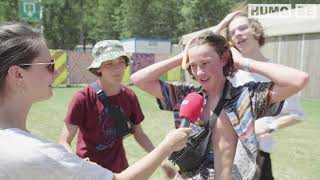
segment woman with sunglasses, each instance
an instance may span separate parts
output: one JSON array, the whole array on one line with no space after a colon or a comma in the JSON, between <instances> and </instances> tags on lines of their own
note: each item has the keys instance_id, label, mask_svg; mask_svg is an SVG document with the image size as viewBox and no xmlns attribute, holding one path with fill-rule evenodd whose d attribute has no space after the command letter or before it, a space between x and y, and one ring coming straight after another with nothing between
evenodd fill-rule
<instances>
[{"instance_id":1,"label":"woman with sunglasses","mask_svg":"<svg viewBox=\"0 0 320 180\"><path fill-rule=\"evenodd\" d=\"M0 25L0 179L12 180L21 179L33 180L48 179L56 180L79 179L79 180L100 179L115 180L120 179L147 179L170 153L181 149L186 145L187 137L191 130L186 128L173 131L167 135L160 145L142 159L131 166L121 173L116 174L95 164L81 159L74 154L70 153L61 145L49 142L32 134L26 127L26 123L28 113L33 103L47 99L52 96L52 84L56 75L54 68L54 63L41 33L26 25L9 23Z\"/></svg>"}]
</instances>

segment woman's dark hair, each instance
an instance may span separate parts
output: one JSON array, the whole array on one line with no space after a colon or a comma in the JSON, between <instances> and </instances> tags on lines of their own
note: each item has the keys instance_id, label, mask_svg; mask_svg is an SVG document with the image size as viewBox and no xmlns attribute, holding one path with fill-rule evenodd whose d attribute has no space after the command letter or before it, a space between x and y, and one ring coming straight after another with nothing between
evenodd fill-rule
<instances>
[{"instance_id":1,"label":"woman's dark hair","mask_svg":"<svg viewBox=\"0 0 320 180\"><path fill-rule=\"evenodd\" d=\"M218 34L216 34L211 31L205 31L192 40L189 44L188 47L189 48L202 45L207 44L215 49L216 52L222 60L222 58L227 58L227 62L223 69L224 76L233 76L233 75L236 70L234 67L234 63L232 57L231 50L230 52L230 47L226 39L222 36ZM187 69L192 79L194 79L191 69L190 65Z\"/></svg>"},{"instance_id":2,"label":"woman's dark hair","mask_svg":"<svg viewBox=\"0 0 320 180\"><path fill-rule=\"evenodd\" d=\"M30 63L38 56L39 50L44 44L45 46L45 41L40 31L34 29L30 26L18 23L5 23L0 25L0 93L2 92L4 87L5 81L9 68L14 65L25 64ZM21 68L27 68L30 66L24 66Z\"/></svg>"}]
</instances>

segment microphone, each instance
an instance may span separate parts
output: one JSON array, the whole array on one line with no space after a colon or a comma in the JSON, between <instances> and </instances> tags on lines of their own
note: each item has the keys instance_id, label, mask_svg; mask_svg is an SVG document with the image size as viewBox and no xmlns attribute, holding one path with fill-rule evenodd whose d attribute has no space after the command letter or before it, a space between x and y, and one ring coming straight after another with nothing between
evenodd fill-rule
<instances>
[{"instance_id":1,"label":"microphone","mask_svg":"<svg viewBox=\"0 0 320 180\"><path fill-rule=\"evenodd\" d=\"M189 126L191 122L193 123L197 121L197 120L200 116L202 107L203 107L204 99L202 96L194 92L187 95L181 104L180 109L179 116L182 120L180 124L179 128L188 127L190 127Z\"/></svg>"}]
</instances>

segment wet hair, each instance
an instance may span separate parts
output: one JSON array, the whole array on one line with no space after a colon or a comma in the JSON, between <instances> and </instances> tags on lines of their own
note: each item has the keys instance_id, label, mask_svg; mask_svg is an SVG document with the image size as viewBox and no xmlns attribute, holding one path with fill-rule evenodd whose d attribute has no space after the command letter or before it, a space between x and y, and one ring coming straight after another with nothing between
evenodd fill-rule
<instances>
[{"instance_id":1,"label":"wet hair","mask_svg":"<svg viewBox=\"0 0 320 180\"><path fill-rule=\"evenodd\" d=\"M218 34L216 34L211 31L205 31L199 35L195 38L189 43L188 48L192 48L193 47L207 44L208 45L214 48L216 52L221 59L225 58L227 59L227 63L226 64L223 68L223 72L224 76L233 76L233 75L236 70L234 67L234 63L232 57L231 50L230 52L230 47L226 39L222 36ZM192 79L195 79L192 73L190 65L187 69Z\"/></svg>"},{"instance_id":2,"label":"wet hair","mask_svg":"<svg viewBox=\"0 0 320 180\"><path fill-rule=\"evenodd\" d=\"M8 73L9 68L14 65L30 63L38 56L39 50L45 43L44 39L40 31L36 30L29 26L24 24L16 23L4 23L0 25L0 93L2 94L4 89L5 79ZM29 68L29 66L20 66L25 69Z\"/></svg>"},{"instance_id":3,"label":"wet hair","mask_svg":"<svg viewBox=\"0 0 320 180\"><path fill-rule=\"evenodd\" d=\"M258 41L260 47L264 45L265 43L264 31L262 26L260 22L256 19L249 18L247 12L243 12L239 14L235 17L244 17L248 18L249 26L249 27L253 29L253 34L254 38ZM226 33L227 40L232 43L232 39L231 41L229 26L227 26Z\"/></svg>"}]
</instances>

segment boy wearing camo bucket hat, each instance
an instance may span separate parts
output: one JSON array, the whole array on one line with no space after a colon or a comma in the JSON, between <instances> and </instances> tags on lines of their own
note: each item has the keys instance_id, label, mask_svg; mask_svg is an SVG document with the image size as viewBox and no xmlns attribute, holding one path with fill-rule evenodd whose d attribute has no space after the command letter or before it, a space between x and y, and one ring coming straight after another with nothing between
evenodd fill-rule
<instances>
[{"instance_id":1,"label":"boy wearing camo bucket hat","mask_svg":"<svg viewBox=\"0 0 320 180\"><path fill-rule=\"evenodd\" d=\"M98 98L95 91L90 84L82 90L76 93L69 105L67 113L64 122L64 126L60 138L60 143L72 153L71 142L78 131L78 138L76 150L76 154L82 158L88 159L114 172L119 173L128 167L128 163L123 144L123 138L117 135L117 131L113 125L114 119L110 114L105 113L103 104ZM134 137L140 146L149 153L154 149L154 147L148 136L144 132L140 124L143 121L144 117L137 98L133 90L121 84L125 69L131 62L120 41L116 40L104 40L97 43L94 47L92 52L93 60L88 69L93 74L98 77L97 83L109 99L112 105L120 107L133 124L135 132ZM162 167L167 170L166 174L173 171L165 163Z\"/></svg>"},{"instance_id":2,"label":"boy wearing camo bucket hat","mask_svg":"<svg viewBox=\"0 0 320 180\"><path fill-rule=\"evenodd\" d=\"M94 47L92 52L92 56L95 58L91 64L88 68L88 70L98 77L101 76L101 72L97 72L98 68L99 69L103 63L112 61L118 59L116 58L121 58L125 61L125 65L128 66L131 62L120 41L116 40L105 40L97 43Z\"/></svg>"}]
</instances>

